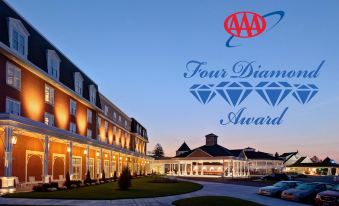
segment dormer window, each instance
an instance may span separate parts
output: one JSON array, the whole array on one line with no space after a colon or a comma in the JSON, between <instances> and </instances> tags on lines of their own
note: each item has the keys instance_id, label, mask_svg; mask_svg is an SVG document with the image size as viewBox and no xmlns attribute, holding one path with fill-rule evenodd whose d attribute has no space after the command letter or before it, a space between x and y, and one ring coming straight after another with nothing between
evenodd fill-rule
<instances>
[{"instance_id":1,"label":"dormer window","mask_svg":"<svg viewBox=\"0 0 339 206\"><path fill-rule=\"evenodd\" d=\"M57 80L59 80L60 68L60 63L61 61L57 54L54 50L47 50L47 64L48 74L52 77Z\"/></svg>"},{"instance_id":2,"label":"dormer window","mask_svg":"<svg viewBox=\"0 0 339 206\"><path fill-rule=\"evenodd\" d=\"M96 91L97 93L95 86L94 85L90 85L89 88L89 90L90 102L94 104L95 106L96 102Z\"/></svg>"},{"instance_id":3,"label":"dormer window","mask_svg":"<svg viewBox=\"0 0 339 206\"><path fill-rule=\"evenodd\" d=\"M109 109L107 105L104 105L104 114L107 116L108 115L108 111Z\"/></svg>"},{"instance_id":4,"label":"dormer window","mask_svg":"<svg viewBox=\"0 0 339 206\"><path fill-rule=\"evenodd\" d=\"M83 78L81 74L79 73L81 72L75 72L74 75L74 80L75 92L82 96L83 92Z\"/></svg>"},{"instance_id":5,"label":"dormer window","mask_svg":"<svg viewBox=\"0 0 339 206\"><path fill-rule=\"evenodd\" d=\"M9 34L9 38L10 48L11 48L20 55L24 57L25 58L27 58L28 50L28 40L29 34L25 27L24 26L21 21L13 18L8 18L8 24L9 30L8 28Z\"/></svg>"}]
</instances>

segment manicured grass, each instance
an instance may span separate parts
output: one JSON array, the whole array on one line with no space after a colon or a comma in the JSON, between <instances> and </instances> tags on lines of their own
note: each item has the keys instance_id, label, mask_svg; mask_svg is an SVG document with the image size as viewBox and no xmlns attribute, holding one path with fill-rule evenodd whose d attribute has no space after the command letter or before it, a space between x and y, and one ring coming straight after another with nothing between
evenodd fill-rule
<instances>
[{"instance_id":1,"label":"manicured grass","mask_svg":"<svg viewBox=\"0 0 339 206\"><path fill-rule=\"evenodd\" d=\"M178 200L173 202L174 205L179 206L207 206L205 205L212 206L263 206L263 205L249 201L223 196L202 196L200 197L196 197Z\"/></svg>"},{"instance_id":2,"label":"manicured grass","mask_svg":"<svg viewBox=\"0 0 339 206\"><path fill-rule=\"evenodd\" d=\"M53 199L83 199L102 200L134 198L156 197L163 196L173 195L191 192L198 190L202 188L202 186L198 184L189 182L167 183L149 183L155 177L143 177L143 178L132 179L132 186L129 190L125 191L119 190L116 182L93 186L83 187L69 190L65 190L53 192L35 192L15 193L6 195L5 197L22 198L30 198Z\"/></svg>"}]
</instances>

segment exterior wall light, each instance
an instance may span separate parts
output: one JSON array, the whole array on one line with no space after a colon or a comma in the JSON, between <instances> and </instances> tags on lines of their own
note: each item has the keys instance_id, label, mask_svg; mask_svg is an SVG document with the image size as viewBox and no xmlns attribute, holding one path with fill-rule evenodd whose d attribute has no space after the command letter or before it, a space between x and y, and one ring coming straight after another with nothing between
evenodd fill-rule
<instances>
[{"instance_id":1,"label":"exterior wall light","mask_svg":"<svg viewBox=\"0 0 339 206\"><path fill-rule=\"evenodd\" d=\"M109 155L105 154L105 158L109 157L107 156Z\"/></svg>"},{"instance_id":2,"label":"exterior wall light","mask_svg":"<svg viewBox=\"0 0 339 206\"><path fill-rule=\"evenodd\" d=\"M96 156L99 157L100 155L100 153L98 152L96 152Z\"/></svg>"},{"instance_id":3,"label":"exterior wall light","mask_svg":"<svg viewBox=\"0 0 339 206\"><path fill-rule=\"evenodd\" d=\"M87 155L88 153L88 151L86 150L84 150L84 154Z\"/></svg>"},{"instance_id":4,"label":"exterior wall light","mask_svg":"<svg viewBox=\"0 0 339 206\"><path fill-rule=\"evenodd\" d=\"M67 147L67 152L70 152L71 151L70 147Z\"/></svg>"},{"instance_id":5,"label":"exterior wall light","mask_svg":"<svg viewBox=\"0 0 339 206\"><path fill-rule=\"evenodd\" d=\"M17 137L16 136L12 136L11 141L11 142L14 146L17 142Z\"/></svg>"}]
</instances>

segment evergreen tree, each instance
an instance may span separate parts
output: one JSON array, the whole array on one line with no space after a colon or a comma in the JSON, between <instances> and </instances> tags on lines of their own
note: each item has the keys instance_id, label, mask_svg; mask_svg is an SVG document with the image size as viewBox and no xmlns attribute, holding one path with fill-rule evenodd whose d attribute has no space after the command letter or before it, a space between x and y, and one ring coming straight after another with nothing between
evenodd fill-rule
<instances>
[{"instance_id":1,"label":"evergreen tree","mask_svg":"<svg viewBox=\"0 0 339 206\"><path fill-rule=\"evenodd\" d=\"M105 172L103 169L102 174L102 181L106 181Z\"/></svg>"},{"instance_id":2,"label":"evergreen tree","mask_svg":"<svg viewBox=\"0 0 339 206\"><path fill-rule=\"evenodd\" d=\"M153 151L153 155L156 157L163 157L164 155L164 151L161 145L162 144L157 143L155 146L155 147Z\"/></svg>"},{"instance_id":3,"label":"evergreen tree","mask_svg":"<svg viewBox=\"0 0 339 206\"><path fill-rule=\"evenodd\" d=\"M118 180L118 185L121 190L129 190L127 189L131 187L131 182L132 176L131 178L131 173L128 167L124 167L121 174L120 175L119 179Z\"/></svg>"}]
</instances>

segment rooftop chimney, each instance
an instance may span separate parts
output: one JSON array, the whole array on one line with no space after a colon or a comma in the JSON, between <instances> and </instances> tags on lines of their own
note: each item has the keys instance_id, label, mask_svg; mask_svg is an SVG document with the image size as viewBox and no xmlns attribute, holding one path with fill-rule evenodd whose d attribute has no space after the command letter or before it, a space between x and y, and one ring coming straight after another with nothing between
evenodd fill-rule
<instances>
[{"instance_id":1,"label":"rooftop chimney","mask_svg":"<svg viewBox=\"0 0 339 206\"><path fill-rule=\"evenodd\" d=\"M212 133L210 134L209 134L205 136L206 138L206 146L212 146L217 144L217 138L219 137Z\"/></svg>"}]
</instances>

